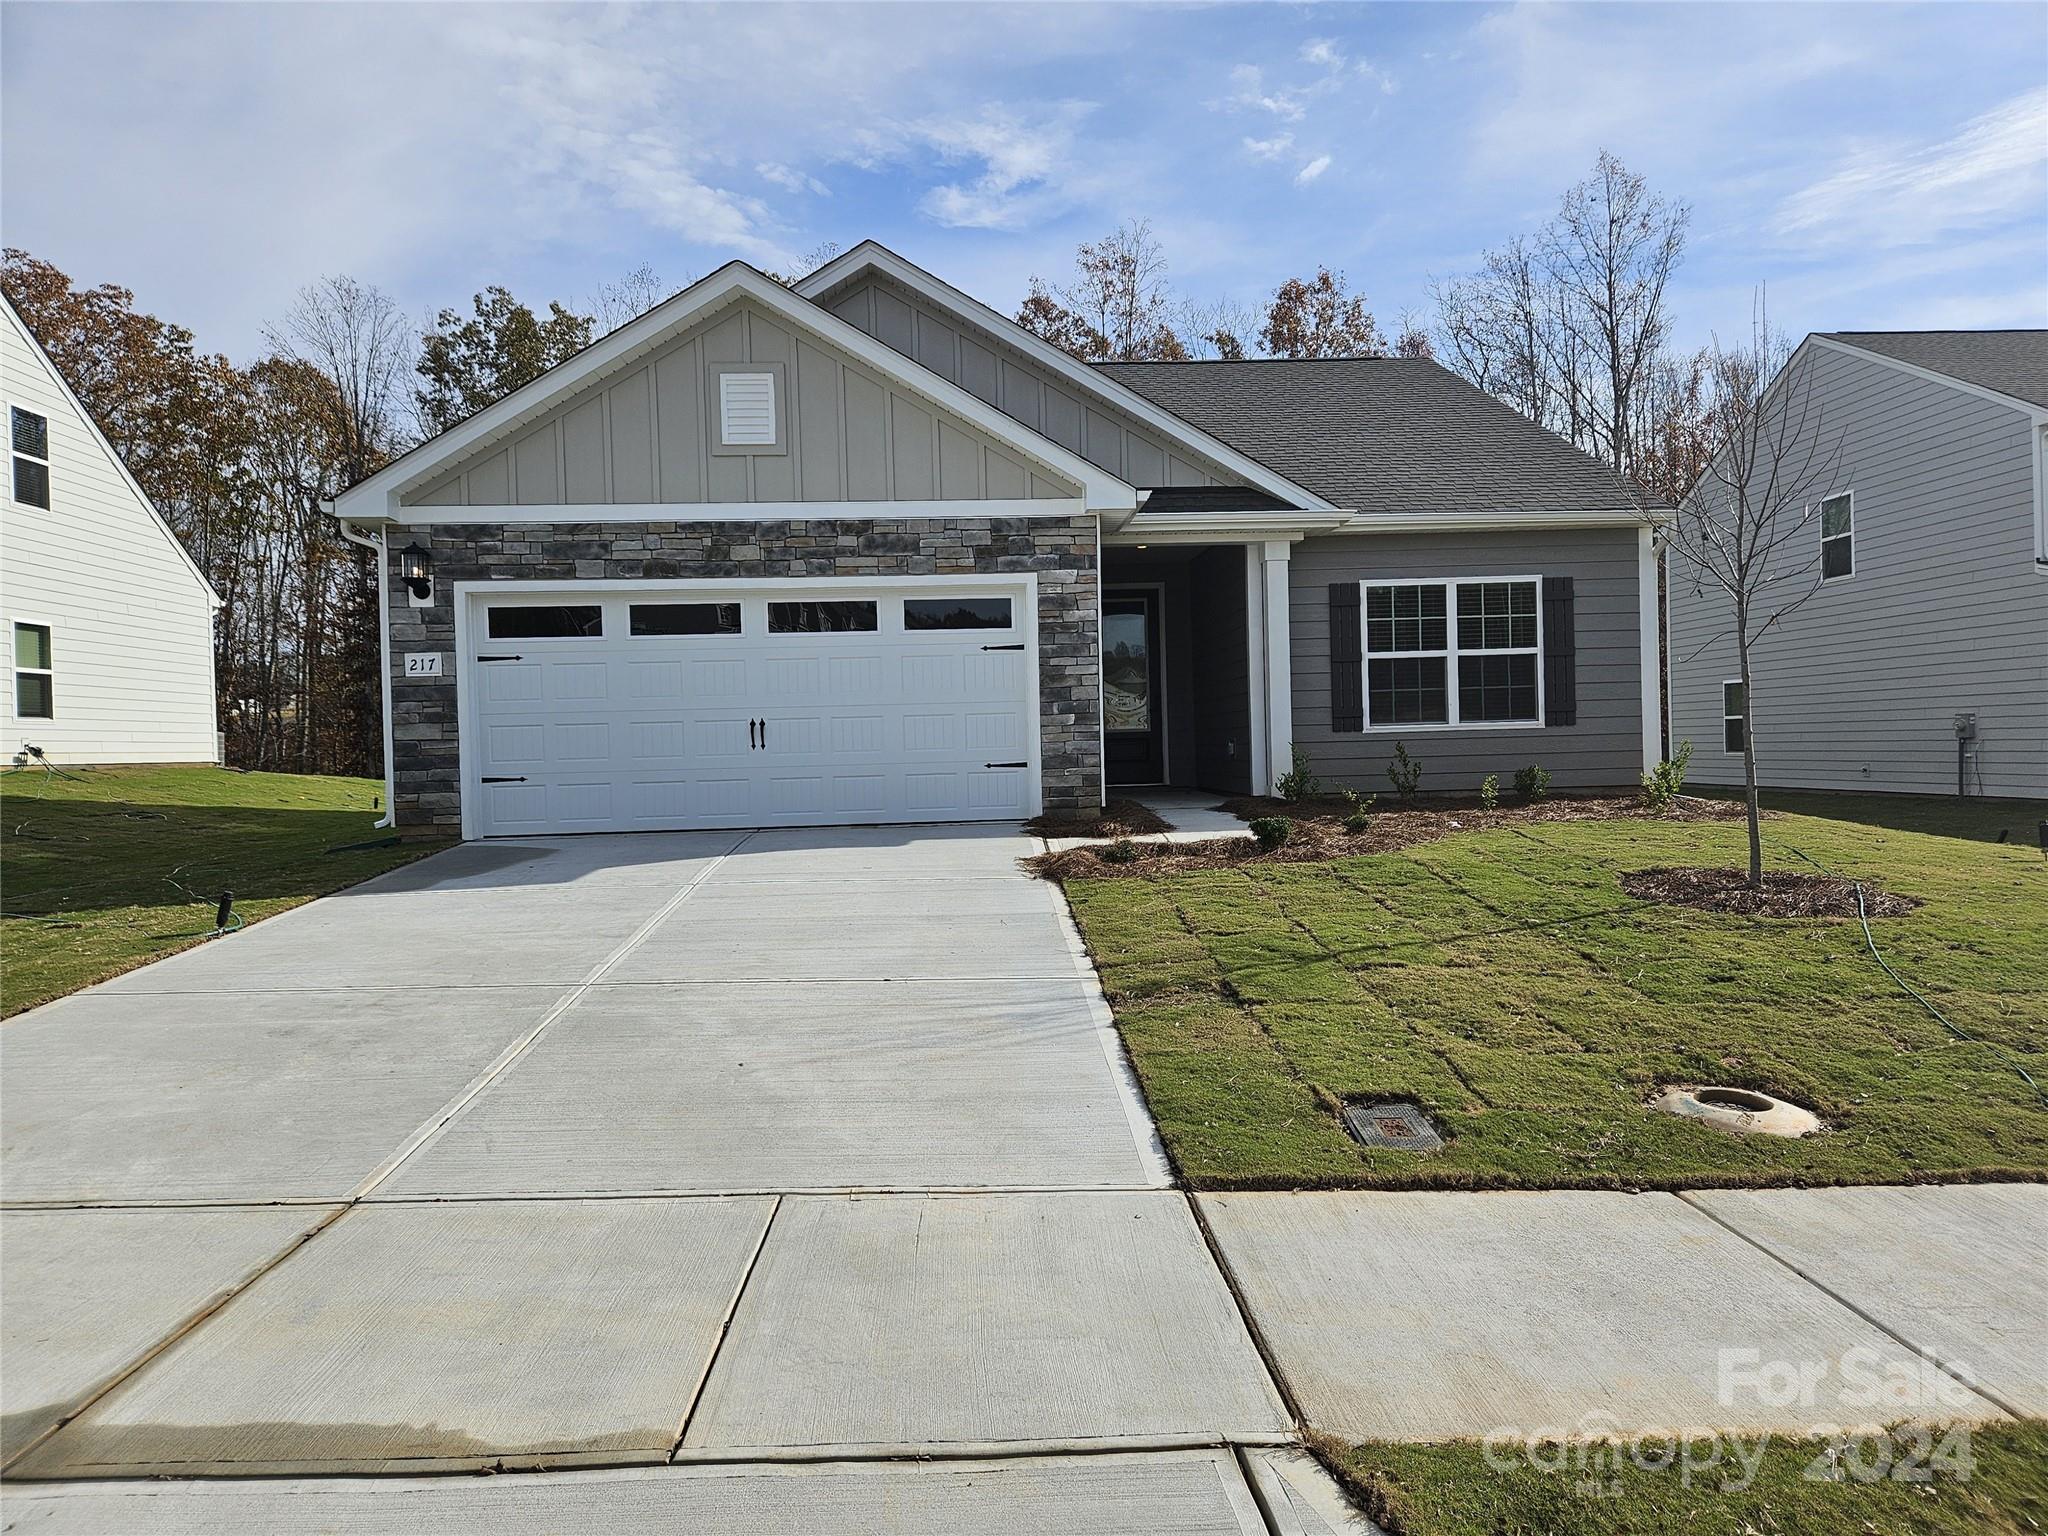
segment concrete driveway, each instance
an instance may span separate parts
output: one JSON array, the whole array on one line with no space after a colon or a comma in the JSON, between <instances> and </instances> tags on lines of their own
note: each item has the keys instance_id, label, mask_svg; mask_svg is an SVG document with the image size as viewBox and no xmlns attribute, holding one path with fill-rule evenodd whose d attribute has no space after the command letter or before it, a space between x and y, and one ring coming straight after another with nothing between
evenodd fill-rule
<instances>
[{"instance_id":1,"label":"concrete driveway","mask_svg":"<svg viewBox=\"0 0 2048 1536\"><path fill-rule=\"evenodd\" d=\"M1150 1487L1196 1531L1264 1531L1247 1446L1286 1442L1294 1427L1160 1154L1058 893L1015 868L1035 844L1009 828L957 827L603 837L463 847L10 1021L0 1035L0 1170L8 1477L9 1507L78 1530L134 1519L139 1478L270 1474L316 1481L191 1485L194 1520L266 1522L265 1498L313 1499L350 1528L496 1518L429 1481L334 1482L348 1474L593 1466L547 1495L569 1526L660 1497L634 1478L676 1479L675 1495L721 1511L746 1492L771 1530L779 1500L878 1499L913 1529L969 1529L1021 1499L1066 1530L1152 1530L1152 1511L1115 1490ZM785 1465L904 1454L958 1458L947 1475L886 1462L827 1486Z\"/></svg>"}]
</instances>

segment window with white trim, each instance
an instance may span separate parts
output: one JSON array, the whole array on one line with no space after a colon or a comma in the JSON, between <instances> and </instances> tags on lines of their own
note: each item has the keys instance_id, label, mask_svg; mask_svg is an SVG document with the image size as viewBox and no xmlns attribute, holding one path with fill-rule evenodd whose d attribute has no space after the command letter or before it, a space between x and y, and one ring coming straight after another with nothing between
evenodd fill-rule
<instances>
[{"instance_id":1,"label":"window with white trim","mask_svg":"<svg viewBox=\"0 0 2048 1536\"><path fill-rule=\"evenodd\" d=\"M13 627L14 662L14 713L17 719L53 719L54 713L51 631L48 625L15 623Z\"/></svg>"},{"instance_id":2,"label":"window with white trim","mask_svg":"<svg viewBox=\"0 0 2048 1536\"><path fill-rule=\"evenodd\" d=\"M50 477L47 418L16 406L10 408L11 462L11 495L16 502L44 509L50 508Z\"/></svg>"},{"instance_id":3,"label":"window with white trim","mask_svg":"<svg viewBox=\"0 0 2048 1536\"><path fill-rule=\"evenodd\" d=\"M1740 679L1723 681L1724 752L1739 755L1744 752L1746 723L1746 692Z\"/></svg>"},{"instance_id":4,"label":"window with white trim","mask_svg":"<svg viewBox=\"0 0 2048 1536\"><path fill-rule=\"evenodd\" d=\"M1462 579L1363 584L1366 721L1368 728L1404 725L1534 723L1541 720L1539 580L1530 577Z\"/></svg>"},{"instance_id":5,"label":"window with white trim","mask_svg":"<svg viewBox=\"0 0 2048 1536\"><path fill-rule=\"evenodd\" d=\"M1854 567L1853 540L1853 492L1825 498L1821 504L1821 580L1852 576Z\"/></svg>"}]
</instances>

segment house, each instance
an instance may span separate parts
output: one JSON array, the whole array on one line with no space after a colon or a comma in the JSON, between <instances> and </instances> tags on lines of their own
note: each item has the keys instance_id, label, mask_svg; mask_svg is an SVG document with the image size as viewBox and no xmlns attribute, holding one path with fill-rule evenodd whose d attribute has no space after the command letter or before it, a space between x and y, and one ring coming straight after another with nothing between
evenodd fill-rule
<instances>
[{"instance_id":1,"label":"house","mask_svg":"<svg viewBox=\"0 0 2048 1536\"><path fill-rule=\"evenodd\" d=\"M1803 537L1811 548L1788 552L1787 568L1812 571L1812 593L1751 649L1758 779L1764 786L2048 798L2048 419L2048 330L1823 333L1807 337L1780 373L1779 387L1800 387L1799 431L1785 454L1827 466ZM1706 784L1740 784L1746 705L1736 660L1729 599L1673 558L1668 575L1671 737L1694 742L1690 778Z\"/></svg>"},{"instance_id":2,"label":"house","mask_svg":"<svg viewBox=\"0 0 2048 1536\"><path fill-rule=\"evenodd\" d=\"M1424 763L1424 790L1465 790L1533 761L1570 789L1633 783L1656 746L1654 584L1649 526L1608 471L1428 361L1384 360L1088 367L883 247L867 242L789 287L731 263L335 499L345 530L384 549L390 785L399 825L480 837L568 831L978 819L1090 810L1122 784L1270 792L1298 746L1324 779L1381 788L1397 740Z\"/></svg>"},{"instance_id":3,"label":"house","mask_svg":"<svg viewBox=\"0 0 2048 1536\"><path fill-rule=\"evenodd\" d=\"M31 745L59 765L219 761L214 684L213 613L221 604L210 585L11 305L0 297L0 400L10 433L9 471L0 514L0 619L8 633L6 752L12 762L32 761Z\"/></svg>"}]
</instances>

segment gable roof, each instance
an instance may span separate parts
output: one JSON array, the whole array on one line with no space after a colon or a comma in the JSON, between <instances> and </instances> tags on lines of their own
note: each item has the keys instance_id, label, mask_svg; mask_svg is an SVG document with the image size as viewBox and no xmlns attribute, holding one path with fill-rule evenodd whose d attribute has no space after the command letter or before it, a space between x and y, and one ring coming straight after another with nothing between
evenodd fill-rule
<instances>
[{"instance_id":1,"label":"gable roof","mask_svg":"<svg viewBox=\"0 0 2048 1536\"><path fill-rule=\"evenodd\" d=\"M1328 502L1364 514L1574 512L1630 509L1634 500L1609 468L1436 363L1426 359L1354 358L1095 365L1098 370L1313 489Z\"/></svg>"},{"instance_id":2,"label":"gable roof","mask_svg":"<svg viewBox=\"0 0 2048 1536\"><path fill-rule=\"evenodd\" d=\"M1004 315L871 239L867 240L806 276L795 285L796 293L818 304L838 286L871 269L973 322L1027 358L1234 473L1253 486L1290 505L1328 510L1333 507L1313 488L1292 478L1284 469L1199 422L1178 415L1153 398L1100 368L1078 361Z\"/></svg>"},{"instance_id":3,"label":"gable roof","mask_svg":"<svg viewBox=\"0 0 2048 1536\"><path fill-rule=\"evenodd\" d=\"M2012 329L2008 330L1968 330L1816 333L1818 337L1984 388L2035 408L2048 409L2048 329Z\"/></svg>"},{"instance_id":4,"label":"gable roof","mask_svg":"<svg viewBox=\"0 0 2048 1536\"><path fill-rule=\"evenodd\" d=\"M6 295L0 293L0 307L39 360L49 376L115 470L173 550L180 563L199 584L213 608L224 607L224 602L183 542L136 479L120 453L112 445L92 412L82 402Z\"/></svg>"},{"instance_id":5,"label":"gable roof","mask_svg":"<svg viewBox=\"0 0 2048 1536\"><path fill-rule=\"evenodd\" d=\"M943 410L966 421L1051 474L1081 486L1090 511L1128 511L1136 506L1136 491L1114 475L1019 424L966 391L919 366L746 263L734 260L610 333L518 389L405 454L333 498L332 514L354 522L392 516L401 494L429 484L449 466L494 443L509 439L572 393L628 365L715 310L743 298L773 312ZM434 509L413 507L409 516Z\"/></svg>"}]
</instances>

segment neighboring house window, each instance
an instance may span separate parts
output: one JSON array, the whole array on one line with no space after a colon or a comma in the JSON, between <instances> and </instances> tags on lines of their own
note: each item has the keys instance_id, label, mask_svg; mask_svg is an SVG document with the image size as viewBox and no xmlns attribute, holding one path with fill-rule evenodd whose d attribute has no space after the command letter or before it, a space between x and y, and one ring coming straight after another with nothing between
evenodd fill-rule
<instances>
[{"instance_id":1,"label":"neighboring house window","mask_svg":"<svg viewBox=\"0 0 2048 1536\"><path fill-rule=\"evenodd\" d=\"M1852 492L1825 498L1821 505L1821 532L1822 580L1853 575L1853 515Z\"/></svg>"},{"instance_id":2,"label":"neighboring house window","mask_svg":"<svg viewBox=\"0 0 2048 1536\"><path fill-rule=\"evenodd\" d=\"M1365 585L1364 639L1368 727L1414 724L1535 723L1540 716L1538 582L1534 577L1372 584Z\"/></svg>"},{"instance_id":3,"label":"neighboring house window","mask_svg":"<svg viewBox=\"0 0 2048 1536\"><path fill-rule=\"evenodd\" d=\"M1746 723L1746 699L1744 686L1740 680L1730 680L1723 683L1724 705L1724 752L1740 755L1744 751Z\"/></svg>"},{"instance_id":4,"label":"neighboring house window","mask_svg":"<svg viewBox=\"0 0 2048 1536\"><path fill-rule=\"evenodd\" d=\"M50 719L54 717L51 631L48 626L16 623L13 630L15 671L14 688L14 711L17 719Z\"/></svg>"},{"instance_id":5,"label":"neighboring house window","mask_svg":"<svg viewBox=\"0 0 2048 1536\"><path fill-rule=\"evenodd\" d=\"M17 502L45 509L51 507L47 421L44 416L13 406L10 413L12 460L12 496Z\"/></svg>"}]
</instances>

